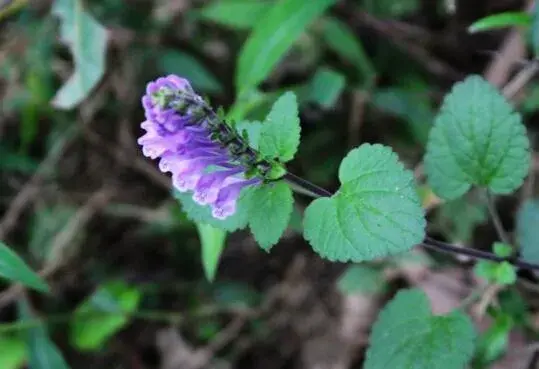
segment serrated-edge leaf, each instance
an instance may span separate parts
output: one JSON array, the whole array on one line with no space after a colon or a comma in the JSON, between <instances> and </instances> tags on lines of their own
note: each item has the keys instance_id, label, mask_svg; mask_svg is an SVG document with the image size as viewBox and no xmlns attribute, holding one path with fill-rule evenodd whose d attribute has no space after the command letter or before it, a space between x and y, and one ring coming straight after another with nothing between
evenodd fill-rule
<instances>
[{"instance_id":1,"label":"serrated-edge leaf","mask_svg":"<svg viewBox=\"0 0 539 369\"><path fill-rule=\"evenodd\" d=\"M262 122L258 121L250 121L245 120L238 122L235 126L236 131L243 137L245 135L248 141L250 147L256 150L258 150L260 138L260 134L262 129Z\"/></svg>"},{"instance_id":2,"label":"serrated-edge leaf","mask_svg":"<svg viewBox=\"0 0 539 369\"><path fill-rule=\"evenodd\" d=\"M297 100L296 95L292 92L286 92L275 102L270 112L262 125L259 141L259 150L265 156L272 159L278 159L283 162L293 159L299 145L301 128L300 126Z\"/></svg>"},{"instance_id":3,"label":"serrated-edge leaf","mask_svg":"<svg viewBox=\"0 0 539 369\"><path fill-rule=\"evenodd\" d=\"M292 191L286 182L280 181L279 182L262 185L252 189L249 194L250 199L248 212L249 216L249 227L259 245L265 250L269 251L271 247L277 243L289 224L290 218L293 208L293 196Z\"/></svg>"},{"instance_id":4,"label":"serrated-edge leaf","mask_svg":"<svg viewBox=\"0 0 539 369\"><path fill-rule=\"evenodd\" d=\"M315 251L328 260L345 262L349 261L358 262L400 253L408 250L423 241L425 224L424 212L418 197L412 173L404 168L397 156L390 148L377 144L365 144L349 152L341 163L339 170L339 179L342 184L337 193L330 198L317 199L307 207L304 219L304 235Z\"/></svg>"},{"instance_id":5,"label":"serrated-edge leaf","mask_svg":"<svg viewBox=\"0 0 539 369\"><path fill-rule=\"evenodd\" d=\"M8 279L12 281L18 282L42 292L48 292L49 288L45 282L33 271L31 270L21 258L6 245L0 241L0 277Z\"/></svg>"},{"instance_id":6,"label":"serrated-edge leaf","mask_svg":"<svg viewBox=\"0 0 539 369\"><path fill-rule=\"evenodd\" d=\"M444 316L435 316L431 314L429 301L423 292L416 289L400 291L384 308L375 322L370 339L370 344L366 354L365 369L406 369L410 368L419 369L462 369L472 357L474 350L475 333L472 322L467 316L458 310Z\"/></svg>"},{"instance_id":7,"label":"serrated-edge leaf","mask_svg":"<svg viewBox=\"0 0 539 369\"><path fill-rule=\"evenodd\" d=\"M61 38L70 48L74 61L74 71L72 75L56 94L52 102L55 107L63 109L71 109L81 102L97 84L105 72L105 57L107 41L107 30L84 10L80 0L55 0L51 12L62 20L60 30Z\"/></svg>"},{"instance_id":8,"label":"serrated-edge leaf","mask_svg":"<svg viewBox=\"0 0 539 369\"><path fill-rule=\"evenodd\" d=\"M519 114L515 112L512 107L496 88L479 76L473 75L454 85L452 91L445 97L442 107L430 132L425 159L425 168L429 184L437 195L446 200L456 199L466 193L472 185L487 187L494 193L505 194L512 192L521 185L528 171L530 164L529 140Z\"/></svg>"}]
</instances>

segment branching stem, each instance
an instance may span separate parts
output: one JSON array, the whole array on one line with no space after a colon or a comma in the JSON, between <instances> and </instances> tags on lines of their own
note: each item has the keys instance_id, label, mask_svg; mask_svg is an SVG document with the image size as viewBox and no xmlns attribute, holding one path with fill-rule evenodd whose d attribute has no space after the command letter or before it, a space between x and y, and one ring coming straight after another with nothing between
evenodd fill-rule
<instances>
[{"instance_id":1,"label":"branching stem","mask_svg":"<svg viewBox=\"0 0 539 369\"><path fill-rule=\"evenodd\" d=\"M510 257L501 257L491 252L484 251L471 248L463 247L458 246L431 238L426 236L421 245L427 248L440 252L455 254L465 255L474 259L480 259L495 262L508 262L520 269L535 270L539 271L539 265L527 262L518 258ZM324 197L331 197L333 193L291 173L287 173L283 178L294 187L302 189L302 193L307 194L315 198ZM497 214L494 210L497 220L493 220L499 233L498 227L502 225ZM500 237L506 242L506 235L502 226ZM491 202L489 198L489 210L491 206Z\"/></svg>"}]
</instances>

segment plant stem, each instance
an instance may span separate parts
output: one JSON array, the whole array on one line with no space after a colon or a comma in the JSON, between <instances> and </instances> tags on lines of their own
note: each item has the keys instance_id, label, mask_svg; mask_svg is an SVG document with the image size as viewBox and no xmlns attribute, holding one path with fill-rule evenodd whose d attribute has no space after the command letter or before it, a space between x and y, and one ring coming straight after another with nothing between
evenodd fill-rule
<instances>
[{"instance_id":1,"label":"plant stem","mask_svg":"<svg viewBox=\"0 0 539 369\"><path fill-rule=\"evenodd\" d=\"M539 271L539 264L530 263L520 259L509 257L501 257L491 252L484 251L471 248L457 246L446 242L436 240L426 236L424 240L420 245L433 250L446 253L465 255L475 259L479 259L497 262L508 262L518 268L522 269L535 270ZM316 198L323 197L329 197L333 195L331 192L316 185L306 180L291 173L287 173L283 178L294 187L302 189L301 192ZM496 227L501 239L507 243L507 236L502 226L496 210L490 206L494 204L489 199L488 204Z\"/></svg>"},{"instance_id":2,"label":"plant stem","mask_svg":"<svg viewBox=\"0 0 539 369\"><path fill-rule=\"evenodd\" d=\"M284 175L283 179L291 184L301 188L307 192L311 194L311 196L316 198L321 197L332 197L333 193L306 180L289 172Z\"/></svg>"},{"instance_id":3,"label":"plant stem","mask_svg":"<svg viewBox=\"0 0 539 369\"><path fill-rule=\"evenodd\" d=\"M510 244L508 235L504 228L498 213L495 205L495 201L493 197L487 189L485 195L488 208L490 214L497 233L500 239L506 244Z\"/></svg>"},{"instance_id":4,"label":"plant stem","mask_svg":"<svg viewBox=\"0 0 539 369\"><path fill-rule=\"evenodd\" d=\"M479 259L497 262L503 262L505 261L510 263L516 267L523 269L534 270L539 270L539 265L527 262L518 258L504 257L499 256L491 252L484 251L466 247L462 247L433 239L427 236L423 242L422 245L428 248L447 253L465 255L475 259Z\"/></svg>"},{"instance_id":5,"label":"plant stem","mask_svg":"<svg viewBox=\"0 0 539 369\"><path fill-rule=\"evenodd\" d=\"M536 60L532 60L512 79L504 86L502 92L507 98L511 99L530 81L539 70L539 62Z\"/></svg>"}]
</instances>

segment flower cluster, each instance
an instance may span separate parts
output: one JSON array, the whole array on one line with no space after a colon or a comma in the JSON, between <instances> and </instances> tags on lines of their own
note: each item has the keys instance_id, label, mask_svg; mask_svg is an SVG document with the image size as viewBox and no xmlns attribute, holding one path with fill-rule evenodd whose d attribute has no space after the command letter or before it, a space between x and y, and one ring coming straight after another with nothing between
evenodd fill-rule
<instances>
[{"instance_id":1,"label":"flower cluster","mask_svg":"<svg viewBox=\"0 0 539 369\"><path fill-rule=\"evenodd\" d=\"M175 75L170 75L148 83L146 93L142 99L146 119L140 126L147 132L138 139L144 155L153 159L160 158L159 167L162 172L171 172L173 186L180 192L193 191L193 200L202 205L210 205L215 218L224 219L233 214L241 191L244 187L260 184L262 180L256 176L251 178L247 173L256 160L256 156L234 130L221 120L193 90L188 81Z\"/></svg>"}]
</instances>

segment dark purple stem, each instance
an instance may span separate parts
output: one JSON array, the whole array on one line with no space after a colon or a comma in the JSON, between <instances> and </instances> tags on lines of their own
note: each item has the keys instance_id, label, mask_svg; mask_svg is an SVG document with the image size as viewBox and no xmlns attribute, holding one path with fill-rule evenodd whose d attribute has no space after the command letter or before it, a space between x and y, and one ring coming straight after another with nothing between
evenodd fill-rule
<instances>
[{"instance_id":1,"label":"dark purple stem","mask_svg":"<svg viewBox=\"0 0 539 369\"><path fill-rule=\"evenodd\" d=\"M520 269L535 270L539 270L539 265L527 262L517 258L511 258L501 257L491 252L484 251L465 247L461 247L441 241L436 240L426 236L424 240L420 245L433 250L446 253L465 255L474 259L486 260L494 262L508 262ZM286 181L296 186L303 188L307 192L313 194L313 197L329 197L333 195L333 193L291 173L288 173L282 178Z\"/></svg>"}]
</instances>

